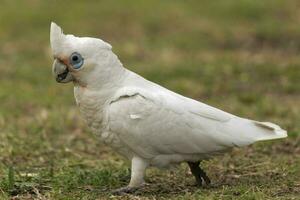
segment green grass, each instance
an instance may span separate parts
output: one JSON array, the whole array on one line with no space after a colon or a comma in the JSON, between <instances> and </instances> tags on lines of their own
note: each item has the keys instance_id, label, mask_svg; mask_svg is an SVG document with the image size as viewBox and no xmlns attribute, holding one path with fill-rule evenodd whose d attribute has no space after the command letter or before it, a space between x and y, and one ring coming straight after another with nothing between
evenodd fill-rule
<instances>
[{"instance_id":1,"label":"green grass","mask_svg":"<svg viewBox=\"0 0 300 200\"><path fill-rule=\"evenodd\" d=\"M300 193L300 49L299 2L295 0L254 0L198 1L194 0L182 1L177 0L129 1L82 1L2 0L0 4L0 188L0 199L106 199L110 198L123 199L300 199ZM243 149L235 149L231 152L203 163L214 184L208 188L198 188L194 186L194 180L184 163L171 170L149 169L147 180L151 185L135 194L122 197L115 197L110 194L111 190L128 184L129 164L109 148L98 142L84 123L75 105L71 85L57 84L51 74L51 56L49 44L49 27L52 20L64 28L65 32L77 35L99 37L111 43L114 50L126 67L170 89L240 116L261 120L273 121L288 130L290 137L283 140L259 143Z\"/></svg>"}]
</instances>

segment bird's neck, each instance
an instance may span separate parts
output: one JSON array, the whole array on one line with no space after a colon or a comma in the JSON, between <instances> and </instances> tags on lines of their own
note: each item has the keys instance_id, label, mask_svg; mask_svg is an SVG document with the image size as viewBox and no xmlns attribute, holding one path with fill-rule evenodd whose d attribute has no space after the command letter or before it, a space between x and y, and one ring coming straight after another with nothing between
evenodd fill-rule
<instances>
[{"instance_id":1,"label":"bird's neck","mask_svg":"<svg viewBox=\"0 0 300 200\"><path fill-rule=\"evenodd\" d=\"M109 56L108 60L104 65L102 62L102 66L97 66L93 72L88 75L86 82L86 84L80 85L85 87L90 90L99 92L107 90L114 90L114 88L117 88L121 86L128 73L128 70L124 68L122 64L119 60L116 55L113 54Z\"/></svg>"},{"instance_id":2,"label":"bird's neck","mask_svg":"<svg viewBox=\"0 0 300 200\"><path fill-rule=\"evenodd\" d=\"M115 93L118 89L124 86L124 84L130 75L130 71L123 67L122 63L119 60L115 54L111 54L108 58L107 63L106 61L105 67L101 66L96 66L94 71L90 72L84 81L84 83L74 82L75 99L79 100L85 96L98 96L96 101L101 101L105 102L109 100ZM100 103L102 102L97 102Z\"/></svg>"},{"instance_id":3,"label":"bird's neck","mask_svg":"<svg viewBox=\"0 0 300 200\"><path fill-rule=\"evenodd\" d=\"M74 94L78 108L85 119L89 127L96 133L101 132L102 128L102 124L104 115L100 113L104 112L106 106L110 101L113 97L118 89L122 87L122 84L125 80L129 73L124 67L123 74L119 73L116 80L112 81L113 82L105 83L99 82L100 85L91 85L83 86L75 83L74 90Z\"/></svg>"}]
</instances>

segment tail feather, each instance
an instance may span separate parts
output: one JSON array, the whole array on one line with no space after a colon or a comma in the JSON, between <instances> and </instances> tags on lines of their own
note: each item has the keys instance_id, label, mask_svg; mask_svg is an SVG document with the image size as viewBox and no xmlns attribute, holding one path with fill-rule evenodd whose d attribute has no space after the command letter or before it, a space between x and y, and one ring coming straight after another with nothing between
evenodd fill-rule
<instances>
[{"instance_id":1,"label":"tail feather","mask_svg":"<svg viewBox=\"0 0 300 200\"><path fill-rule=\"evenodd\" d=\"M263 122L253 121L255 125L259 128L260 128L261 132L262 133L260 137L257 138L257 141L265 140L269 140L283 138L287 137L287 131L283 129L279 126L275 124L268 122Z\"/></svg>"},{"instance_id":2,"label":"tail feather","mask_svg":"<svg viewBox=\"0 0 300 200\"><path fill-rule=\"evenodd\" d=\"M221 137L223 141L219 142L225 145L223 146L240 146L238 147L246 146L253 143L258 141L278 139L287 137L287 131L284 130L277 125L269 122L260 122L243 118L236 117L232 119L228 122L223 124L217 130L218 134L216 140Z\"/></svg>"}]
</instances>

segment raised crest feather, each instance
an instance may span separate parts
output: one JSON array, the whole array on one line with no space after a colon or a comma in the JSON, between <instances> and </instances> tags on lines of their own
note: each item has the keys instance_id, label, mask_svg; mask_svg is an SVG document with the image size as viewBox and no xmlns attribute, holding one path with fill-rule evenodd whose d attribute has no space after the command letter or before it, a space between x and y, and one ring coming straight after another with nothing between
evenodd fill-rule
<instances>
[{"instance_id":1,"label":"raised crest feather","mask_svg":"<svg viewBox=\"0 0 300 200\"><path fill-rule=\"evenodd\" d=\"M53 22L51 22L50 33L50 41L51 47L53 51L58 48L61 44L62 40L64 36L62 29L55 23ZM54 52L53 52L54 54L56 53Z\"/></svg>"},{"instance_id":2,"label":"raised crest feather","mask_svg":"<svg viewBox=\"0 0 300 200\"><path fill-rule=\"evenodd\" d=\"M55 55L61 53L66 46L67 45L73 45L75 40L73 39L77 38L81 40L80 44L81 43L90 44L96 44L99 48L111 50L112 48L112 46L108 43L102 40L97 38L87 37L77 37L73 35L69 34L67 34L65 35L62 30L56 23L52 22L51 21L50 32L50 41L52 52Z\"/></svg>"}]
</instances>

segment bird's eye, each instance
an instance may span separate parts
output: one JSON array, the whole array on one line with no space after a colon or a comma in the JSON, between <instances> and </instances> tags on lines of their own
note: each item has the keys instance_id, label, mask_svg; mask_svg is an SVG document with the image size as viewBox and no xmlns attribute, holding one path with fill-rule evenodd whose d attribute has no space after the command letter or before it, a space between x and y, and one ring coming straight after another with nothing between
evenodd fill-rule
<instances>
[{"instance_id":1,"label":"bird's eye","mask_svg":"<svg viewBox=\"0 0 300 200\"><path fill-rule=\"evenodd\" d=\"M74 52L70 57L70 63L73 67L75 69L79 69L83 64L84 60L80 54L76 52Z\"/></svg>"}]
</instances>

